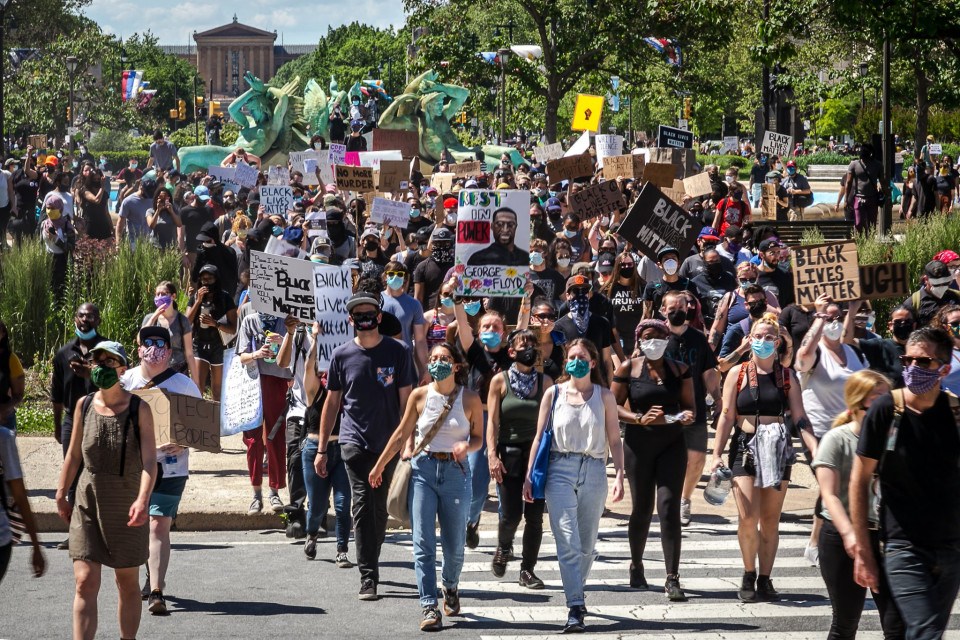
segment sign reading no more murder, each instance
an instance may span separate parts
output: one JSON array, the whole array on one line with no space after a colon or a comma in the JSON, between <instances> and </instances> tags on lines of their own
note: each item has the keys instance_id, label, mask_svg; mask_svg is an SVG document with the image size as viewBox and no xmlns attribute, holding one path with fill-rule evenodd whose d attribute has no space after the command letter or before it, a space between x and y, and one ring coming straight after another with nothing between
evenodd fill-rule
<instances>
[{"instance_id":1,"label":"sign reading no more murder","mask_svg":"<svg viewBox=\"0 0 960 640\"><path fill-rule=\"evenodd\" d=\"M646 182L640 191L637 198L628 211L619 229L619 234L632 243L635 248L652 260L658 261L657 253L665 247L672 247L677 249L681 259L689 254L703 225L700 218L687 212L676 204L651 182Z\"/></svg>"},{"instance_id":2,"label":"sign reading no more murder","mask_svg":"<svg viewBox=\"0 0 960 640\"><path fill-rule=\"evenodd\" d=\"M375 191L376 187L373 175L373 168L369 167L361 167L342 165L335 165L335 174L337 187L342 191L353 191L361 193Z\"/></svg>"},{"instance_id":3,"label":"sign reading no more murder","mask_svg":"<svg viewBox=\"0 0 960 640\"><path fill-rule=\"evenodd\" d=\"M626 202L616 181L609 180L581 190L571 195L571 208L584 220L591 219L604 214L613 212L626 207Z\"/></svg>"},{"instance_id":4,"label":"sign reading no more murder","mask_svg":"<svg viewBox=\"0 0 960 640\"><path fill-rule=\"evenodd\" d=\"M861 299L860 272L856 242L847 242L819 245L799 246L792 249L794 281L796 301L797 305L812 305L819 296L824 294L829 295L835 302Z\"/></svg>"}]
</instances>

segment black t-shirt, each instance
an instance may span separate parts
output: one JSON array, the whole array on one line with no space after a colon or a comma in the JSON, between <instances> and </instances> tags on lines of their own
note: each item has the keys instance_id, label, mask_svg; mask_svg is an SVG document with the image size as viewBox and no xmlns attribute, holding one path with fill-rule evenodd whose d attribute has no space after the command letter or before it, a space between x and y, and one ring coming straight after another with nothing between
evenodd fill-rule
<instances>
[{"instance_id":1,"label":"black t-shirt","mask_svg":"<svg viewBox=\"0 0 960 640\"><path fill-rule=\"evenodd\" d=\"M779 319L780 325L784 327L790 335L793 342L793 352L795 357L803 338L809 330L812 320L813 312L808 312L804 309L792 303L791 305L783 309Z\"/></svg>"},{"instance_id":2,"label":"black t-shirt","mask_svg":"<svg viewBox=\"0 0 960 640\"><path fill-rule=\"evenodd\" d=\"M687 326L686 331L679 336L671 334L665 354L665 358L681 363L689 368L689 374L693 380L696 413L695 424L706 424L707 419L706 390L704 380L704 372L714 368L719 364L716 356L710 347L704 334L696 329Z\"/></svg>"},{"instance_id":3,"label":"black t-shirt","mask_svg":"<svg viewBox=\"0 0 960 640\"><path fill-rule=\"evenodd\" d=\"M859 339L859 348L869 362L869 368L882 374L893 380L896 389L904 386L902 374L904 368L899 357L905 354L905 345L898 344L893 339L869 338Z\"/></svg>"},{"instance_id":4,"label":"black t-shirt","mask_svg":"<svg viewBox=\"0 0 960 640\"><path fill-rule=\"evenodd\" d=\"M222 290L214 290L209 295L209 300L202 303L197 317L192 320L194 327L194 342L208 344L222 344L222 339L217 328L205 326L200 324L199 314L207 313L215 319L219 320L231 310L237 307L231 295ZM195 296L191 295L187 306L192 307L195 302Z\"/></svg>"},{"instance_id":5,"label":"black t-shirt","mask_svg":"<svg viewBox=\"0 0 960 640\"><path fill-rule=\"evenodd\" d=\"M782 310L788 305L794 303L795 297L792 273L775 269L769 272L760 271L758 279L758 284L766 290L772 293L777 299Z\"/></svg>"},{"instance_id":6,"label":"black t-shirt","mask_svg":"<svg viewBox=\"0 0 960 640\"><path fill-rule=\"evenodd\" d=\"M40 182L40 178L35 180L30 178L22 168L16 171L12 177L13 187L16 194L19 212L21 217L28 213L28 218L34 215L37 204Z\"/></svg>"},{"instance_id":7,"label":"black t-shirt","mask_svg":"<svg viewBox=\"0 0 960 640\"><path fill-rule=\"evenodd\" d=\"M886 452L880 474L881 496L881 522L882 540L905 540L917 545L936 546L960 543L960 436L946 393L941 393L932 407L919 415L906 407L900 422L894 449ZM887 447L890 426L894 417L892 396L883 396L873 402L864 419L857 450L858 455L879 461Z\"/></svg>"},{"instance_id":8,"label":"black t-shirt","mask_svg":"<svg viewBox=\"0 0 960 640\"><path fill-rule=\"evenodd\" d=\"M636 328L642 318L642 294L634 291L632 287L617 282L610 288L610 299L614 312L614 324L623 343L624 353L629 356L633 351L635 344L635 334Z\"/></svg>"},{"instance_id":9,"label":"black t-shirt","mask_svg":"<svg viewBox=\"0 0 960 640\"><path fill-rule=\"evenodd\" d=\"M360 270L360 277L375 277L380 279L384 271L384 267L389 263L389 259L381 251L377 256L369 257L365 253L358 258Z\"/></svg>"},{"instance_id":10,"label":"black t-shirt","mask_svg":"<svg viewBox=\"0 0 960 640\"><path fill-rule=\"evenodd\" d=\"M184 228L185 244L186 250L190 252L196 252L200 244L197 238L204 224L211 220L209 210L204 207L200 208L193 206L186 206L180 210L181 220Z\"/></svg>"},{"instance_id":11,"label":"black t-shirt","mask_svg":"<svg viewBox=\"0 0 960 640\"><path fill-rule=\"evenodd\" d=\"M439 291L443 284L445 276L453 265L452 263L437 263L432 257L425 260L418 265L414 271L413 276L413 283L422 283L423 287L423 294L424 308L429 309L435 308L438 303L438 297Z\"/></svg>"},{"instance_id":12,"label":"black t-shirt","mask_svg":"<svg viewBox=\"0 0 960 640\"><path fill-rule=\"evenodd\" d=\"M533 298L544 297L552 301L560 299L564 292L565 284L565 280L561 274L552 268L546 268L542 271L529 270L530 279L533 283L535 288Z\"/></svg>"},{"instance_id":13,"label":"black t-shirt","mask_svg":"<svg viewBox=\"0 0 960 640\"><path fill-rule=\"evenodd\" d=\"M711 278L705 273L695 276L692 280L697 290L697 294L702 306L702 313L707 327L712 326L717 306L722 297L728 292L735 290L738 286L737 280L732 273L724 271L718 278Z\"/></svg>"},{"instance_id":14,"label":"black t-shirt","mask_svg":"<svg viewBox=\"0 0 960 640\"><path fill-rule=\"evenodd\" d=\"M927 326L933 319L938 310L943 306L950 304L960 304L960 292L953 289L947 289L942 298L937 298L925 289L920 289L918 309L914 302L917 297L915 293L908 297L902 304L903 307L911 311L919 326Z\"/></svg>"},{"instance_id":15,"label":"black t-shirt","mask_svg":"<svg viewBox=\"0 0 960 640\"><path fill-rule=\"evenodd\" d=\"M469 376L469 387L479 393L483 403L486 403L490 383L496 374L509 369L512 361L505 346L496 351L492 352L485 349L478 339L474 341L467 353L467 361L470 367Z\"/></svg>"},{"instance_id":16,"label":"black t-shirt","mask_svg":"<svg viewBox=\"0 0 960 640\"><path fill-rule=\"evenodd\" d=\"M605 348L610 347L612 343L612 335L611 326L607 320L603 317L595 314L591 314L584 334L580 334L573 319L569 315L565 315L556 322L555 329L560 331L564 334L567 344L575 339L580 337L588 339L601 351Z\"/></svg>"},{"instance_id":17,"label":"black t-shirt","mask_svg":"<svg viewBox=\"0 0 960 640\"><path fill-rule=\"evenodd\" d=\"M755 164L751 169L750 176L750 184L764 184L766 179L766 175L769 171L768 165Z\"/></svg>"}]
</instances>

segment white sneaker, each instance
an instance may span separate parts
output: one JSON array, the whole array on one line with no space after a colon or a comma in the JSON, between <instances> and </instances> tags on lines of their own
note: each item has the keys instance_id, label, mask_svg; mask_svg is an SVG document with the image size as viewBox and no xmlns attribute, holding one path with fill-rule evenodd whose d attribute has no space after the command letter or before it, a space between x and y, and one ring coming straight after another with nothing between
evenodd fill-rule
<instances>
[{"instance_id":1,"label":"white sneaker","mask_svg":"<svg viewBox=\"0 0 960 640\"><path fill-rule=\"evenodd\" d=\"M680 507L680 524L683 526L688 526L691 521L691 501L681 498Z\"/></svg>"},{"instance_id":2,"label":"white sneaker","mask_svg":"<svg viewBox=\"0 0 960 640\"><path fill-rule=\"evenodd\" d=\"M809 562L811 566L815 567L819 567L819 550L817 546L811 546L807 545L804 550L803 557Z\"/></svg>"}]
</instances>

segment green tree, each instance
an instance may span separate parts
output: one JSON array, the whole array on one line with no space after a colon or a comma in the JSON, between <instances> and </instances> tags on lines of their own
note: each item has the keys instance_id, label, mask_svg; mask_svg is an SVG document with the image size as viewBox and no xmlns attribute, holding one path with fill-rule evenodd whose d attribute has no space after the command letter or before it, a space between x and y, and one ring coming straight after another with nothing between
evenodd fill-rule
<instances>
[{"instance_id":1,"label":"green tree","mask_svg":"<svg viewBox=\"0 0 960 640\"><path fill-rule=\"evenodd\" d=\"M857 114L856 108L849 100L845 101L837 98L831 98L824 101L823 106L823 114L816 122L817 133L821 136L834 136L838 138L854 132L853 127Z\"/></svg>"}]
</instances>

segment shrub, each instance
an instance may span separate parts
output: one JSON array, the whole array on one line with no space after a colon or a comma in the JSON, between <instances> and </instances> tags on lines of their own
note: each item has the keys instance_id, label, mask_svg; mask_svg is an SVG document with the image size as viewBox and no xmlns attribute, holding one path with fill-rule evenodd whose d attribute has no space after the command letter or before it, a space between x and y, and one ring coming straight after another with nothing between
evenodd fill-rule
<instances>
[{"instance_id":1,"label":"shrub","mask_svg":"<svg viewBox=\"0 0 960 640\"><path fill-rule=\"evenodd\" d=\"M135 150L129 150L125 151L103 151L99 154L106 158L107 164L107 170L114 173L118 172L128 164L130 158L137 158L141 167L145 167L149 157L149 151Z\"/></svg>"}]
</instances>

